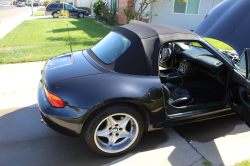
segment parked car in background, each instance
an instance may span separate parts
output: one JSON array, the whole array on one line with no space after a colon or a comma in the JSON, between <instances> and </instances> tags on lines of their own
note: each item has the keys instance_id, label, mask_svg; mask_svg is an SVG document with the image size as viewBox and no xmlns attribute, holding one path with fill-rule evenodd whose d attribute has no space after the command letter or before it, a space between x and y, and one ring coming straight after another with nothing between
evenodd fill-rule
<instances>
[{"instance_id":1,"label":"parked car in background","mask_svg":"<svg viewBox=\"0 0 250 166\"><path fill-rule=\"evenodd\" d=\"M57 12L64 9L69 11L69 16L77 16L79 18L84 18L84 16L88 16L89 14L89 12L85 10L79 9L78 9L67 3L64 3L64 8L63 7L63 3L52 3L46 6L46 10L45 15L52 15L54 19L59 17Z\"/></svg>"},{"instance_id":2,"label":"parked car in background","mask_svg":"<svg viewBox=\"0 0 250 166\"><path fill-rule=\"evenodd\" d=\"M67 3L71 5L73 6L73 2L71 1Z\"/></svg>"},{"instance_id":3,"label":"parked car in background","mask_svg":"<svg viewBox=\"0 0 250 166\"><path fill-rule=\"evenodd\" d=\"M25 7L25 2L18 2L17 5L17 7Z\"/></svg>"},{"instance_id":4,"label":"parked car in background","mask_svg":"<svg viewBox=\"0 0 250 166\"><path fill-rule=\"evenodd\" d=\"M38 7L39 6L38 3L33 3L33 7ZM31 3L29 3L28 6L31 6Z\"/></svg>"},{"instance_id":5,"label":"parked car in background","mask_svg":"<svg viewBox=\"0 0 250 166\"><path fill-rule=\"evenodd\" d=\"M44 6L44 2L38 2L39 7L40 6Z\"/></svg>"},{"instance_id":6,"label":"parked car in background","mask_svg":"<svg viewBox=\"0 0 250 166\"><path fill-rule=\"evenodd\" d=\"M3 5L4 4L0 3L0 7L3 7Z\"/></svg>"}]
</instances>

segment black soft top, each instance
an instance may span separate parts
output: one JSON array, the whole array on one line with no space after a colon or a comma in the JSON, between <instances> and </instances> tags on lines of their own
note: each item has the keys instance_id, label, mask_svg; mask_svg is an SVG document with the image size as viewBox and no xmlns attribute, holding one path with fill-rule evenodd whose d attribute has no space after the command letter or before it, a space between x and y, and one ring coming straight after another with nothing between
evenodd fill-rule
<instances>
[{"instance_id":1,"label":"black soft top","mask_svg":"<svg viewBox=\"0 0 250 166\"><path fill-rule=\"evenodd\" d=\"M116 27L111 31L118 33L122 35L131 41L131 46L118 58L114 62L110 64L105 64L93 53L91 49L87 50L91 57L99 64L103 67L109 70L116 72L128 74L139 75L145 75L158 76L158 61L160 48L164 43L172 41L180 41L201 40L201 38L196 34L188 30L174 26L146 23L136 24L138 23L132 23L122 26Z\"/></svg>"}]
</instances>

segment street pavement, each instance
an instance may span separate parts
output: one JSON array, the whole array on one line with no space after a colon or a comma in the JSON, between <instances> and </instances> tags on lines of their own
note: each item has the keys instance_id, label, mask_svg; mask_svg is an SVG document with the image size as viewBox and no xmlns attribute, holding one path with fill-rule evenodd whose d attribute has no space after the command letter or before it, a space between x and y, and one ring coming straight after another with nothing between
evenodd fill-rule
<instances>
[{"instance_id":1,"label":"street pavement","mask_svg":"<svg viewBox=\"0 0 250 166\"><path fill-rule=\"evenodd\" d=\"M0 39L10 32L12 30L18 25L22 22L30 17L32 13L30 7L25 7L7 6L2 7L4 8L0 8ZM34 8L33 12L34 11L35 12L38 8Z\"/></svg>"},{"instance_id":2,"label":"street pavement","mask_svg":"<svg viewBox=\"0 0 250 166\"><path fill-rule=\"evenodd\" d=\"M160 130L144 133L143 137L138 146L128 153L117 157L104 157L96 154L89 150L83 138L73 138L59 134L40 122L40 117L39 110L37 106L37 88L44 62L33 62L29 63L0 65L0 76L1 80L0 95L0 165L8 166L9 165L64 165L112 165L161 166L167 166L171 165L176 166L195 166L202 165L204 158L213 163L214 166L231 165L244 159L250 158L249 147L250 149L250 130L236 115L188 124L172 128L167 128Z\"/></svg>"},{"instance_id":3,"label":"street pavement","mask_svg":"<svg viewBox=\"0 0 250 166\"><path fill-rule=\"evenodd\" d=\"M12 6L4 6L0 8L0 20L4 20L5 19L19 14L23 12L31 10L31 8L29 7L17 7L14 5Z\"/></svg>"}]
</instances>

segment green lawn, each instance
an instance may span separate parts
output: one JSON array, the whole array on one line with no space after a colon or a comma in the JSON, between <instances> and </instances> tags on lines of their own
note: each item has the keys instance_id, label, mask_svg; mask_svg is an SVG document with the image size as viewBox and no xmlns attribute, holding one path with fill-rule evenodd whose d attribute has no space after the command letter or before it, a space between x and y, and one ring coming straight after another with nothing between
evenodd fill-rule
<instances>
[{"instance_id":1,"label":"green lawn","mask_svg":"<svg viewBox=\"0 0 250 166\"><path fill-rule=\"evenodd\" d=\"M248 160L245 160L239 163L237 163L234 165L232 166L250 166L250 159L246 159Z\"/></svg>"},{"instance_id":2,"label":"green lawn","mask_svg":"<svg viewBox=\"0 0 250 166\"><path fill-rule=\"evenodd\" d=\"M34 12L33 16L44 16L45 14L45 12L41 11L37 11L39 12Z\"/></svg>"},{"instance_id":3,"label":"green lawn","mask_svg":"<svg viewBox=\"0 0 250 166\"><path fill-rule=\"evenodd\" d=\"M79 19L68 18L64 19L60 18L61 19L46 19L28 20L24 21L13 30L0 40L0 64L17 63L24 62L45 61L52 57L63 53L70 52L69 39L67 24L68 23L72 46L73 51L85 49L90 47L103 37L110 32L110 29L105 28L100 24L95 23L93 18L89 18ZM227 50L231 50L232 48L219 41L213 39L205 38L205 39L217 48L219 48Z\"/></svg>"},{"instance_id":4,"label":"green lawn","mask_svg":"<svg viewBox=\"0 0 250 166\"><path fill-rule=\"evenodd\" d=\"M205 40L216 48L219 48L225 50L235 50L233 48L226 44L218 40L213 39L209 38L204 38Z\"/></svg>"},{"instance_id":5,"label":"green lawn","mask_svg":"<svg viewBox=\"0 0 250 166\"><path fill-rule=\"evenodd\" d=\"M23 22L10 32L4 38L0 39L0 64L13 63L27 62L36 61L44 61L56 55L68 52L70 52L69 39L67 24L68 23L72 46L73 51L85 49L90 47L103 37L111 30L103 27L102 25L95 23L93 18L75 19L67 18L65 19L47 19L27 20Z\"/></svg>"}]
</instances>

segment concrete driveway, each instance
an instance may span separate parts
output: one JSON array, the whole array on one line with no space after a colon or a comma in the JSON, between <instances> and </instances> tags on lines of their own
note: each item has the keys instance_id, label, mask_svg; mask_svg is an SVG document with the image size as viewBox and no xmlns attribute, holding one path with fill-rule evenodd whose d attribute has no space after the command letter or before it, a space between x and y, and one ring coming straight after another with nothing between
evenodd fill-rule
<instances>
[{"instance_id":1,"label":"concrete driveway","mask_svg":"<svg viewBox=\"0 0 250 166\"><path fill-rule=\"evenodd\" d=\"M250 149L250 130L236 115L200 122L145 133L141 141L135 149L124 155L116 157L104 157L96 154L89 150L83 138L72 138L59 134L40 122L40 115L37 107L36 92L44 62L37 62L33 63L14 64L6 65L0 65L0 76L1 80L0 95L0 165L82 165L150 165L162 166L169 165L178 166L201 165L205 158L216 166L231 165L244 159L250 158L249 147Z\"/></svg>"}]
</instances>

